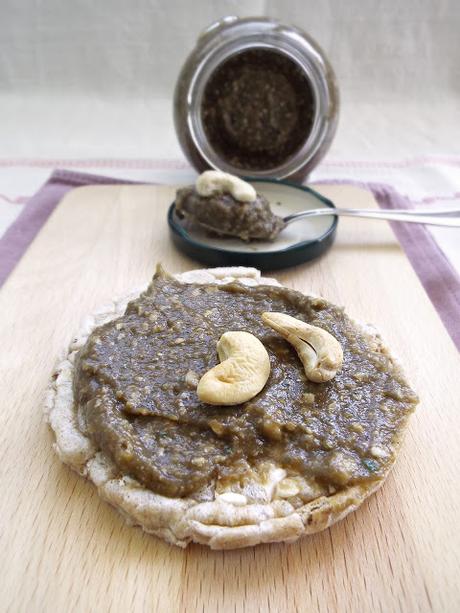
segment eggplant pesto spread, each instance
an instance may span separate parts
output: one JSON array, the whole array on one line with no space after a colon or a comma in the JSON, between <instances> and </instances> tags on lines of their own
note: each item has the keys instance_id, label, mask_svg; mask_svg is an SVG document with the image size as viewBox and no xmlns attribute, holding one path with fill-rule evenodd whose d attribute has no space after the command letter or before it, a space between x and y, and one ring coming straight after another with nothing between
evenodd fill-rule
<instances>
[{"instance_id":1,"label":"eggplant pesto spread","mask_svg":"<svg viewBox=\"0 0 460 613\"><path fill-rule=\"evenodd\" d=\"M219 236L233 236L238 237L245 241L256 240L273 240L285 226L283 219L271 212L269 203L265 197L258 194L256 200L252 202L242 202L237 200L229 193L219 193L206 197L200 196L194 187L190 186L178 190L176 195L175 206L176 213L179 218L196 223Z\"/></svg>"},{"instance_id":2,"label":"eggplant pesto spread","mask_svg":"<svg viewBox=\"0 0 460 613\"><path fill-rule=\"evenodd\" d=\"M233 166L246 170L267 170L277 167L293 156L307 139L312 129L315 111L314 95L309 81L303 71L294 61L278 52L264 49L254 49L238 53L219 66L211 76L206 86L201 107L201 117L205 133L211 145L220 156Z\"/></svg>"},{"instance_id":3,"label":"eggplant pesto spread","mask_svg":"<svg viewBox=\"0 0 460 613\"><path fill-rule=\"evenodd\" d=\"M336 489L381 478L392 462L402 429L417 400L401 372L384 349L348 318L342 309L320 298L307 297L293 290L272 286L181 284L159 269L148 288L140 297L129 304L123 316L94 330L77 356L74 389L81 427L97 446L111 457L119 469L155 492L174 497L193 495L215 479L240 478L248 469L264 462L271 462L322 487ZM200 403L196 391L197 380L217 363L216 343L225 331L245 330L258 337L270 354L271 372L263 391L243 405L217 407ZM343 369L328 383L313 383L306 380L301 363L293 347L271 329L263 325L260 314L266 311L283 312L325 329L334 335L344 348Z\"/></svg>"}]
</instances>

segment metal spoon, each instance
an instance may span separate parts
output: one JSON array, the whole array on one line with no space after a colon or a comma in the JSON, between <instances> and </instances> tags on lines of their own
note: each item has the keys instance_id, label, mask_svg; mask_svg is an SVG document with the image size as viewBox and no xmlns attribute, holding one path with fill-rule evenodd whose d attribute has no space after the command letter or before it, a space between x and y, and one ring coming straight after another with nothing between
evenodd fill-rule
<instances>
[{"instance_id":1,"label":"metal spoon","mask_svg":"<svg viewBox=\"0 0 460 613\"><path fill-rule=\"evenodd\" d=\"M432 225L452 227L460 227L460 209L411 210L399 209L372 210L329 208L324 208L307 210L289 215L283 218L284 222L288 224L302 218L327 215L348 216L387 220L392 221L400 221L410 223L419 223L428 225Z\"/></svg>"}]
</instances>

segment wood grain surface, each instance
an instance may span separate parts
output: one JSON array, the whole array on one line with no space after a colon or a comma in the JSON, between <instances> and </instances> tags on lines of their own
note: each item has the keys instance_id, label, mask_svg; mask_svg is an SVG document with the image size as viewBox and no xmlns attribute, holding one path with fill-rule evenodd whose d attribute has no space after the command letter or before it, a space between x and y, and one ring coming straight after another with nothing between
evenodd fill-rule
<instances>
[{"instance_id":1,"label":"wood grain surface","mask_svg":"<svg viewBox=\"0 0 460 613\"><path fill-rule=\"evenodd\" d=\"M346 520L322 533L290 545L276 544L229 552L214 552L196 544L183 551L125 525L120 516L97 496L94 487L62 464L52 451L52 436L43 420L41 404L51 369L84 315L121 292L147 282L159 260L173 273L200 266L177 252L169 241L165 213L174 193L174 188L145 186L79 187L64 198L0 292L0 461L1 483L0 510L0 610L5 611L79 611L238 612L277 611L328 612L459 611L460 494L458 475L460 424L460 357L386 222L341 219L335 247L320 260L275 274L281 282L300 291L317 293L345 306L352 317L375 324L401 360L422 401L412 420L397 465L381 490ZM350 186L323 186L319 189L342 207L376 207L371 194Z\"/></svg>"}]
</instances>

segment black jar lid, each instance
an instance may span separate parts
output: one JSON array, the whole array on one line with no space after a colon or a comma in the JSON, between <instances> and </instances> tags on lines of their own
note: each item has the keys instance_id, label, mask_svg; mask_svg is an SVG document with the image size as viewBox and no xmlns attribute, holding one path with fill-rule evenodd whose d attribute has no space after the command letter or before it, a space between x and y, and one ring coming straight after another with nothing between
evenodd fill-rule
<instances>
[{"instance_id":1,"label":"black jar lid","mask_svg":"<svg viewBox=\"0 0 460 613\"><path fill-rule=\"evenodd\" d=\"M238 239L224 239L211 237L198 227L190 229L185 227L183 221L179 219L175 213L175 203L168 210L168 221L171 238L178 249L193 259L210 266L249 266L264 270L275 270L300 264L322 255L332 244L334 240L338 221L336 215L308 218L291 223L273 242L263 241L245 243ZM311 208L335 207L331 201L310 188L285 181L270 179L249 178L245 179L254 185L259 193L267 197L272 204L272 210L281 217Z\"/></svg>"}]
</instances>

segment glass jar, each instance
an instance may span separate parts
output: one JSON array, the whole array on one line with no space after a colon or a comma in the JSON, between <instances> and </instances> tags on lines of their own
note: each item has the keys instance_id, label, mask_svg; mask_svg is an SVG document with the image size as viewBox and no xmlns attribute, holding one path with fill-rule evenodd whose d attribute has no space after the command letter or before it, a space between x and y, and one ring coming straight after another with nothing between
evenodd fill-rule
<instances>
[{"instance_id":1,"label":"glass jar","mask_svg":"<svg viewBox=\"0 0 460 613\"><path fill-rule=\"evenodd\" d=\"M339 109L339 94L334 72L323 51L311 37L296 27L286 26L271 18L248 18L226 17L207 28L201 35L183 67L177 80L174 97L174 122L179 142L190 163L200 172L211 167L242 176L285 178L297 181L303 180L325 155L336 131Z\"/></svg>"}]
</instances>

